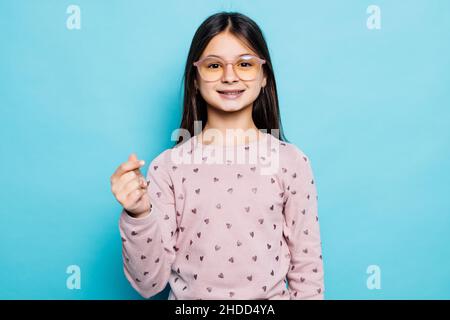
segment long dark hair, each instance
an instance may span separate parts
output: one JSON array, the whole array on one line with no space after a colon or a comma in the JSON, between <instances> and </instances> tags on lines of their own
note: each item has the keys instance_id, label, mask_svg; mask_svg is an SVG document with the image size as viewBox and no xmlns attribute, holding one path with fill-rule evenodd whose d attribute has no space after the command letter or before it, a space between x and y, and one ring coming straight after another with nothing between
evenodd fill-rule
<instances>
[{"instance_id":1,"label":"long dark hair","mask_svg":"<svg viewBox=\"0 0 450 320\"><path fill-rule=\"evenodd\" d=\"M266 87L261 92L253 104L252 117L255 124L258 129L266 129L269 133L273 134L272 129L278 129L279 136L275 136L282 141L287 141L283 133L280 115L278 98L274 74L268 48L262 32L256 23L248 17L238 12L219 12L208 17L198 28L192 40L187 59L183 78L184 84L183 115L181 121L180 128L189 131L191 138L194 134L194 121L201 121L203 130L207 120L207 107L206 102L202 97L200 92L196 91L194 81L197 71L193 64L199 58L211 39L218 34L226 30L241 40L254 50L259 57L267 61L262 66L267 79ZM184 138L180 134L177 144Z\"/></svg>"}]
</instances>

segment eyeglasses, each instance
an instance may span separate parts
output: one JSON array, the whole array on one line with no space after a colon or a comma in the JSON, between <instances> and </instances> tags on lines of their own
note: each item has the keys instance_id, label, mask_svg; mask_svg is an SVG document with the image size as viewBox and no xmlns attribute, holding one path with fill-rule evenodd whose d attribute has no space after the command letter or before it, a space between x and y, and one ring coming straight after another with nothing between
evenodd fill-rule
<instances>
[{"instance_id":1,"label":"eyeglasses","mask_svg":"<svg viewBox=\"0 0 450 320\"><path fill-rule=\"evenodd\" d=\"M256 79L262 67L262 64L266 63L266 60L260 58L252 55L244 55L237 58L233 61L226 61L219 57L208 56L193 63L193 65L197 67L200 75L204 81L211 82L221 79L224 73L224 70L228 64L232 64L233 70L240 79L244 81L248 81Z\"/></svg>"}]
</instances>

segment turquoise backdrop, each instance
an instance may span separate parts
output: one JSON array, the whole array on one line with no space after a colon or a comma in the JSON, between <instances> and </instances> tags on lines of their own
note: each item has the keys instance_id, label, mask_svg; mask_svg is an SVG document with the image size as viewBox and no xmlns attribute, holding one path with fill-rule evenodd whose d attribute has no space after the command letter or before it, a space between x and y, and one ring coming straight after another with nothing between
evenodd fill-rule
<instances>
[{"instance_id":1,"label":"turquoise backdrop","mask_svg":"<svg viewBox=\"0 0 450 320\"><path fill-rule=\"evenodd\" d=\"M109 178L115 169L133 151L148 163L158 154L172 145L170 134L179 124L181 113L181 78L188 50L194 31L207 16L221 10L240 11L255 20L263 30L271 52L279 91L282 118L286 136L310 157L318 190L325 273L325 298L330 299L450 299L450 18L450 1L403 0L295 1L222 1L28 0L0 0L0 182L0 299L140 299L123 275L118 220L121 207L111 194ZM68 270L70 265L80 266L81 289L67 289ZM381 29L369 29L366 24L371 14L366 11L371 4L381 9ZM372 290L367 287L368 268L373 265L380 269L381 288ZM77 5L80 10L81 29L67 28L69 5ZM167 298L167 289L155 298Z\"/></svg>"}]
</instances>

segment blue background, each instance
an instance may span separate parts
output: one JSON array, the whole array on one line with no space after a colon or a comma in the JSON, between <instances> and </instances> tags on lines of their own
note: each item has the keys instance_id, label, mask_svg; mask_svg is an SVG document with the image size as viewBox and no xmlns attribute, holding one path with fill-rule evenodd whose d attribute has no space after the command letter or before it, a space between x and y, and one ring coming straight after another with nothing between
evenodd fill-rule
<instances>
[{"instance_id":1,"label":"blue background","mask_svg":"<svg viewBox=\"0 0 450 320\"><path fill-rule=\"evenodd\" d=\"M178 127L181 114L181 80L188 49L195 30L207 16L221 10L240 11L255 20L263 30L271 52L278 85L282 118L286 136L310 157L318 190L325 271L325 298L330 299L450 299L450 203L449 190L450 168L450 36L450 1L257 1L50 1L0 0L0 173L1 177L0 254L0 299L140 299L123 275L118 220L121 207L111 194L109 177L132 151L148 163L171 144L170 133ZM66 268L73 264L81 267L81 290L66 289ZM81 7L81 30L66 29L67 8L71 3ZM372 3L381 7L381 30L368 30L366 8ZM381 269L381 290L369 290L366 285L368 265L378 265ZM167 290L155 298L166 298Z\"/></svg>"}]
</instances>

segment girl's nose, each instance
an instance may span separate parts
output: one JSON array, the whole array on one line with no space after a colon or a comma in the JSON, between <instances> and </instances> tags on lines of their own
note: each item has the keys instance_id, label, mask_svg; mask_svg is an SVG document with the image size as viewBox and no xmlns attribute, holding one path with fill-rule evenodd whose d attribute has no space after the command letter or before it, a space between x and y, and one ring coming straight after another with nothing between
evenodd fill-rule
<instances>
[{"instance_id":1,"label":"girl's nose","mask_svg":"<svg viewBox=\"0 0 450 320\"><path fill-rule=\"evenodd\" d=\"M223 81L226 82L231 82L238 81L239 79L239 78L235 73L233 67L234 66L230 63L225 66L223 76Z\"/></svg>"}]
</instances>

